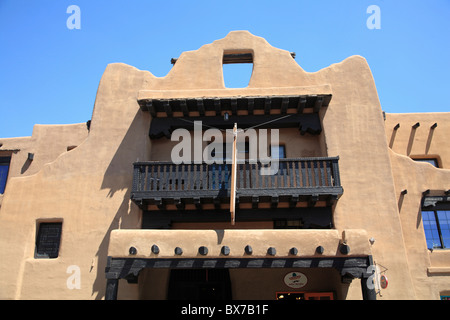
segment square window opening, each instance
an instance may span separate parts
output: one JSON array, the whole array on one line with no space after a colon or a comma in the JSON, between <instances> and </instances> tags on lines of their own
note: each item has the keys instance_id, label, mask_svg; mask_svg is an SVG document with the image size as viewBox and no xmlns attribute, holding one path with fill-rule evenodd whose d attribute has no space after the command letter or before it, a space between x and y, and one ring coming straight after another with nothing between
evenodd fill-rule
<instances>
[{"instance_id":1,"label":"square window opening","mask_svg":"<svg viewBox=\"0 0 450 320\"><path fill-rule=\"evenodd\" d=\"M60 221L58 222L42 222L38 223L36 242L35 251L35 259L56 259L59 255L60 243L61 239L62 227L62 222Z\"/></svg>"}]
</instances>

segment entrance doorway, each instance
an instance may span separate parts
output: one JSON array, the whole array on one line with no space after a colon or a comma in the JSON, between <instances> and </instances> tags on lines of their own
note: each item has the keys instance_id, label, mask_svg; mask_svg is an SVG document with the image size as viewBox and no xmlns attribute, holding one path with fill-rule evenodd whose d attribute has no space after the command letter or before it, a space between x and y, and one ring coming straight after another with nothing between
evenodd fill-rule
<instances>
[{"instance_id":1,"label":"entrance doorway","mask_svg":"<svg viewBox=\"0 0 450 320\"><path fill-rule=\"evenodd\" d=\"M231 300L231 283L228 269L173 269L170 273L170 278L169 282L168 295L168 300Z\"/></svg>"}]
</instances>

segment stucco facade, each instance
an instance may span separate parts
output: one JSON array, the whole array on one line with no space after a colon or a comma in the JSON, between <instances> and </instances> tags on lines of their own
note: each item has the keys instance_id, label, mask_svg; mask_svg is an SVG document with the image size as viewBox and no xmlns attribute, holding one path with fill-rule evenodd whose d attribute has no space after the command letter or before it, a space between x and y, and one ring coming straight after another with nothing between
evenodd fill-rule
<instances>
[{"instance_id":1,"label":"stucco facade","mask_svg":"<svg viewBox=\"0 0 450 320\"><path fill-rule=\"evenodd\" d=\"M120 299L167 299L172 268L219 268L229 270L232 299L275 299L277 292L331 292L334 299L362 299L365 290L378 299L438 299L450 291L450 251L443 249L428 250L421 215L423 198L430 195L440 197L439 202L450 201L447 195L450 188L450 150L446 139L450 132L450 113L384 114L369 66L363 57L355 56L313 73L305 72L288 51L272 47L265 40L246 31L234 31L224 38L181 55L167 76L161 78L121 63L108 65L100 81L90 123L53 126L35 125L32 137L0 139L0 157L10 157L10 166L5 190L0 199L0 299L101 299L113 297ZM165 138L149 138L149 130L153 119L176 118L192 119L222 116L228 111L238 121L254 121L256 116L299 115L302 122L310 113L320 119L320 131L300 133L298 127L279 127L279 139L289 159L338 159L339 186L323 194L302 194L297 198L290 193L291 201L281 197L261 197L253 201L238 201L235 226L220 219L202 221L200 212L212 213L218 208L225 211L229 208L227 200L219 203L200 200L169 202L132 198L133 188L137 183L133 163L156 161L171 161L171 151L178 142ZM247 88L225 88L222 72L223 60L226 54L252 56L253 72ZM273 229L277 210L307 216L312 212L331 211L329 228ZM44 259L36 258L36 245L39 227L42 222L62 222L59 250L56 258ZM388 288L370 290L364 287L367 280L372 279L370 270L360 271L370 265L377 265L381 274L388 278ZM283 282L284 275L296 271L308 276L308 283L300 289L293 289ZM156 102L197 100L196 109L171 110L168 103L161 109L152 109ZM316 103L312 108L304 108L290 103L299 97ZM197 214L192 220L174 219L181 206L183 211ZM165 229L152 228L155 217L171 220ZM131 277L120 263L125 261L137 264ZM412 159L437 158L439 168ZM264 98L269 109L256 108L258 98ZM218 109L206 107L209 100L216 100ZM368 265L348 266L353 261L367 261ZM328 261L344 261L342 266L327 265ZM243 250L249 244L254 251L250 255ZM199 247L207 247L207 254L199 254ZM225 257L221 248L225 246L231 251ZM277 98L282 100L280 108L274 106ZM268 247L277 249L275 254L268 254ZM178 247L183 249L181 256L173 251ZM226 107L227 98L236 103ZM159 251L151 252L152 245L157 245ZM290 251L293 246L299 249L295 255ZM325 250L321 253L316 252L319 245ZM282 265L274 265L273 261L283 261ZM343 244L351 251L341 251ZM332 193L342 187L343 193ZM250 111L250 101L256 107Z\"/></svg>"}]
</instances>

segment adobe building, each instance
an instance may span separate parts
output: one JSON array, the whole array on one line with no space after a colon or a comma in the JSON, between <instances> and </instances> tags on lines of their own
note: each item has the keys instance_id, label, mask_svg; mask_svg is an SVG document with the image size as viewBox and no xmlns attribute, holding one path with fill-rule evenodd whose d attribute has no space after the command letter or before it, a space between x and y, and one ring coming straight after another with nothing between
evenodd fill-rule
<instances>
[{"instance_id":1,"label":"adobe building","mask_svg":"<svg viewBox=\"0 0 450 320\"><path fill-rule=\"evenodd\" d=\"M383 114L369 66L363 57L353 56L314 73L304 72L290 52L272 47L265 40L246 31L233 31L224 38L179 56L168 75L160 78L122 63L108 64L99 85L92 117L88 123L65 125L36 125L31 137L0 139L0 299L251 299L262 300L285 299L444 299L450 295L450 186L449 113ZM225 137L236 122L238 130L237 137L254 129L258 144L249 136L236 146L241 160L230 163L199 161L176 163L171 152L181 144L175 133L188 132L201 151L214 142L205 136L213 128ZM253 71L246 88L225 88L222 70L226 63L253 63ZM249 153L255 144L259 155L279 150L279 170L274 175L263 175L261 169L268 166ZM230 199L235 201L234 224L230 212ZM217 148L211 156L226 158ZM204 131L196 138L199 121ZM223 143L228 153L230 144L224 138ZM271 132L278 132L278 139L271 139ZM266 136L268 144L259 143Z\"/></svg>"}]
</instances>

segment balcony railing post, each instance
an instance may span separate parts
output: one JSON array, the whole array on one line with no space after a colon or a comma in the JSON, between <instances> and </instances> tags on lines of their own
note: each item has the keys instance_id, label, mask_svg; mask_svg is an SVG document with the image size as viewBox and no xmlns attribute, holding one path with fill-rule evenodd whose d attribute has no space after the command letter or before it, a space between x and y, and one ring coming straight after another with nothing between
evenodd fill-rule
<instances>
[{"instance_id":1,"label":"balcony railing post","mask_svg":"<svg viewBox=\"0 0 450 320\"><path fill-rule=\"evenodd\" d=\"M341 184L339 170L338 162L339 158L337 157L338 158L333 158L332 162L333 174L334 182L334 186L339 187L337 186L341 186Z\"/></svg>"},{"instance_id":2,"label":"balcony railing post","mask_svg":"<svg viewBox=\"0 0 450 320\"><path fill-rule=\"evenodd\" d=\"M137 187L140 186L140 165L135 164L134 166L133 173L133 179L132 190L135 191L142 191Z\"/></svg>"}]
</instances>

